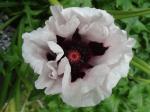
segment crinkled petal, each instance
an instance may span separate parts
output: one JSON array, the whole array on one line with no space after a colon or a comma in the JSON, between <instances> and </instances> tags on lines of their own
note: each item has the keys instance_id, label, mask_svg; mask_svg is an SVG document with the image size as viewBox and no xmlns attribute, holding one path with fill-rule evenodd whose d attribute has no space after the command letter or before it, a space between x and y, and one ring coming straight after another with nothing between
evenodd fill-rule
<instances>
[{"instance_id":1,"label":"crinkled petal","mask_svg":"<svg viewBox=\"0 0 150 112\"><path fill-rule=\"evenodd\" d=\"M44 62L45 64L46 59L45 55L48 50L48 48L47 41L52 40L52 41L56 41L56 36L51 32L49 30L46 25L44 28L38 28L38 29L33 31L30 33L24 33L22 37L23 37L23 43L22 50L22 54L26 62L26 63L30 63L30 64L34 70L35 73L41 74L41 71L43 67Z\"/></svg>"},{"instance_id":2,"label":"crinkled petal","mask_svg":"<svg viewBox=\"0 0 150 112\"><path fill-rule=\"evenodd\" d=\"M57 79L58 78L57 67L57 61L48 61L47 65L48 67L51 71L51 72L48 76L52 79Z\"/></svg>"},{"instance_id":3,"label":"crinkled petal","mask_svg":"<svg viewBox=\"0 0 150 112\"><path fill-rule=\"evenodd\" d=\"M48 19L50 20L45 23L48 25L50 30L55 32L56 34L57 35L67 38L71 36L75 31L79 25L80 23L79 19L75 16L75 15L70 18L68 19L70 20L66 20L63 14L62 13L62 8L59 6L51 6L51 9L53 17L51 17Z\"/></svg>"},{"instance_id":4,"label":"crinkled petal","mask_svg":"<svg viewBox=\"0 0 150 112\"><path fill-rule=\"evenodd\" d=\"M55 21L52 17L49 19L50 20L45 23L49 26L49 29L55 32L57 36L58 35L61 36L65 38L69 38L75 31L80 23L79 19L75 16L72 17L72 18L65 23L60 25L59 25L57 21Z\"/></svg>"},{"instance_id":5,"label":"crinkled petal","mask_svg":"<svg viewBox=\"0 0 150 112\"><path fill-rule=\"evenodd\" d=\"M71 77L70 72L71 74L71 69L69 65L65 67L66 68L63 79L62 84L62 97L63 101L75 107L81 107L95 105L97 104L106 97L105 94L109 92L107 91L106 91L99 86L103 86L103 84L106 78L109 71L109 68L104 65L100 65L96 66L92 69L88 71L86 71L86 75L83 79L79 79L76 81L72 83L71 82ZM109 93L111 93L110 91Z\"/></svg>"},{"instance_id":6,"label":"crinkled petal","mask_svg":"<svg viewBox=\"0 0 150 112\"><path fill-rule=\"evenodd\" d=\"M53 84L55 80L51 79L49 76L52 72L51 68L50 70L49 68L46 63L45 65L44 63L43 67L41 76L40 74L38 78L35 82L35 87L38 89L43 89L47 87L51 87Z\"/></svg>"},{"instance_id":7,"label":"crinkled petal","mask_svg":"<svg viewBox=\"0 0 150 112\"><path fill-rule=\"evenodd\" d=\"M102 23L100 24L107 25L108 25L114 22L114 20L112 16L105 11L103 10L92 8L86 7L82 8L76 7L71 7L73 8L68 8L63 10L62 12L67 21L69 19L74 15L78 16L76 17L79 18L80 22L80 27L86 25L84 24L88 24L96 21L100 21Z\"/></svg>"},{"instance_id":8,"label":"crinkled petal","mask_svg":"<svg viewBox=\"0 0 150 112\"><path fill-rule=\"evenodd\" d=\"M58 68L57 72L58 70L58 75L62 75L64 73L66 64L68 64L68 60L65 56L64 59L63 57L59 63Z\"/></svg>"},{"instance_id":9,"label":"crinkled petal","mask_svg":"<svg viewBox=\"0 0 150 112\"><path fill-rule=\"evenodd\" d=\"M52 41L48 41L47 43L49 47L53 53L56 53L57 57L56 56L56 61L58 61L64 54L64 52L62 48L56 43Z\"/></svg>"},{"instance_id":10,"label":"crinkled petal","mask_svg":"<svg viewBox=\"0 0 150 112\"><path fill-rule=\"evenodd\" d=\"M104 82L106 77L109 72L109 68L105 65L101 64L101 65L94 66L93 68L88 70L84 73L86 73L86 75L83 79L81 83L82 87L82 90L80 90L84 93L86 93L92 89L98 86L103 85L103 81ZM74 82L77 83L78 83L78 81Z\"/></svg>"},{"instance_id":11,"label":"crinkled petal","mask_svg":"<svg viewBox=\"0 0 150 112\"><path fill-rule=\"evenodd\" d=\"M110 33L109 32L109 37L107 38L106 39L104 43L104 46L107 47L108 47L108 48L105 53L105 54L101 56L97 56L92 59L90 63L95 65L96 64L100 64L105 63L106 65L106 63L110 65L110 64L114 64L118 62L122 56L123 54L124 56L124 51L127 47L125 46L127 46L126 41L127 43L127 36L126 32L119 29L117 29L119 28L113 25L110 29L109 31ZM130 50L132 51L131 47Z\"/></svg>"},{"instance_id":12,"label":"crinkled petal","mask_svg":"<svg viewBox=\"0 0 150 112\"><path fill-rule=\"evenodd\" d=\"M51 93L51 95L61 93L62 85L62 79L60 78L56 79L58 80L54 80L54 83L50 86L49 86L45 89L45 93L46 95L50 95Z\"/></svg>"},{"instance_id":13,"label":"crinkled petal","mask_svg":"<svg viewBox=\"0 0 150 112\"><path fill-rule=\"evenodd\" d=\"M51 6L50 8L53 16L59 25L67 23L66 22L66 21L62 14L62 12L63 8L60 6Z\"/></svg>"},{"instance_id":14,"label":"crinkled petal","mask_svg":"<svg viewBox=\"0 0 150 112\"><path fill-rule=\"evenodd\" d=\"M49 61L47 64L48 68L52 71L51 72L48 76L53 79L58 79L62 74L63 76L63 74L65 70L65 66L68 62L67 58L65 57L61 59L59 63L56 61Z\"/></svg>"},{"instance_id":15,"label":"crinkled petal","mask_svg":"<svg viewBox=\"0 0 150 112\"><path fill-rule=\"evenodd\" d=\"M38 89L42 89L46 88L45 90L45 94L49 95L50 94L56 94L61 92L62 86L62 77L61 77L57 75L57 71L59 72L60 70L61 75L64 71L63 70L66 65L68 62L67 58L65 56L59 63L58 66L53 64L56 64L56 61L51 62L53 61L46 63L48 64L42 65L44 66L43 69L42 74L37 78L39 79L35 81L35 87Z\"/></svg>"},{"instance_id":16,"label":"crinkled petal","mask_svg":"<svg viewBox=\"0 0 150 112\"><path fill-rule=\"evenodd\" d=\"M43 65L46 61L45 55L46 53L46 51L42 49L30 41L28 40L24 40L24 42L22 48L22 55L26 63L29 63L33 69L35 73L41 74L42 73Z\"/></svg>"},{"instance_id":17,"label":"crinkled petal","mask_svg":"<svg viewBox=\"0 0 150 112\"><path fill-rule=\"evenodd\" d=\"M81 107L94 106L101 102L105 98L111 95L111 92L107 93L109 92L104 92L104 90L99 87L98 87L94 89L85 94L81 94L80 91L75 94L73 95L75 96L66 96L62 95L61 98L62 96L63 101L69 105L73 106L74 107Z\"/></svg>"},{"instance_id":18,"label":"crinkled petal","mask_svg":"<svg viewBox=\"0 0 150 112\"><path fill-rule=\"evenodd\" d=\"M123 52L122 56L117 63L110 65L109 66L111 70L110 71L108 75L104 84L104 87L108 90L112 90L112 88L114 88L117 84L121 78L122 77L123 77L127 76L129 69L129 63L131 60L133 56L132 49L133 45L134 47L135 41L135 40L131 38L129 38L125 43L124 49L121 51Z\"/></svg>"},{"instance_id":19,"label":"crinkled petal","mask_svg":"<svg viewBox=\"0 0 150 112\"><path fill-rule=\"evenodd\" d=\"M75 31L80 23L79 19L75 16L73 16L67 23L62 25L58 25L56 21L56 34L63 37L70 37Z\"/></svg>"},{"instance_id":20,"label":"crinkled petal","mask_svg":"<svg viewBox=\"0 0 150 112\"><path fill-rule=\"evenodd\" d=\"M23 36L22 36L24 40L28 40L27 39L34 43L38 46L43 48L47 48L47 41L55 41L56 43L56 37L54 33L49 30L47 26L43 27L45 28L39 28L36 30L31 31L33 32L28 33L24 33Z\"/></svg>"},{"instance_id":21,"label":"crinkled petal","mask_svg":"<svg viewBox=\"0 0 150 112\"><path fill-rule=\"evenodd\" d=\"M83 26L85 30L86 26L87 28L87 25L91 27L90 24L93 23L97 22L99 24L105 26L112 24L114 21L113 17L105 11L100 9L98 10L94 8L87 8L89 7L82 8L76 7L64 9L62 11L62 8L58 6L54 6L52 7L51 8L52 13L54 17L55 18L51 17L46 23L49 27L52 30L58 35L64 37L69 37L74 33L77 28L82 29ZM106 30L106 28L105 28L101 30Z\"/></svg>"},{"instance_id":22,"label":"crinkled petal","mask_svg":"<svg viewBox=\"0 0 150 112\"><path fill-rule=\"evenodd\" d=\"M89 40L87 41L91 41L100 42L101 43L105 41L105 40L108 36L109 35L109 31L107 27L103 25L101 25L97 22L94 22L88 25L86 25L81 28L79 33L85 37L84 39ZM98 33L99 32L101 33Z\"/></svg>"}]
</instances>

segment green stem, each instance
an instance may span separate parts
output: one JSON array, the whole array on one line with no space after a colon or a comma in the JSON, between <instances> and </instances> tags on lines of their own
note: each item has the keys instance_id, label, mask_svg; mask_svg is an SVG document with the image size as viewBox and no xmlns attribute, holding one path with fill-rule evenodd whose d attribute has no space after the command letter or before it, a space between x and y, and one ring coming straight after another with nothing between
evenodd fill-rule
<instances>
[{"instance_id":1,"label":"green stem","mask_svg":"<svg viewBox=\"0 0 150 112\"><path fill-rule=\"evenodd\" d=\"M113 15L116 19L120 19L132 17L144 15L150 14L150 8L146 8L148 9L143 9L135 11L120 11L110 10L106 10Z\"/></svg>"},{"instance_id":2,"label":"green stem","mask_svg":"<svg viewBox=\"0 0 150 112\"><path fill-rule=\"evenodd\" d=\"M132 66L133 65L142 71L150 75L150 65L145 62L139 58L135 56L134 56L131 62Z\"/></svg>"},{"instance_id":3,"label":"green stem","mask_svg":"<svg viewBox=\"0 0 150 112\"><path fill-rule=\"evenodd\" d=\"M114 15L118 15L119 13L119 15L130 14L135 14L136 12L136 14L145 12L150 11L150 8L146 8L148 9L141 9L134 11L126 11L112 10L107 10L108 12Z\"/></svg>"},{"instance_id":4,"label":"green stem","mask_svg":"<svg viewBox=\"0 0 150 112\"><path fill-rule=\"evenodd\" d=\"M25 11L28 21L30 28L33 28L32 23L32 18L31 11L30 7L28 3L26 3L25 6Z\"/></svg>"},{"instance_id":5,"label":"green stem","mask_svg":"<svg viewBox=\"0 0 150 112\"><path fill-rule=\"evenodd\" d=\"M28 99L31 93L31 92L30 90L27 94L26 98L24 102L20 111L21 112L25 112L25 108L28 102Z\"/></svg>"},{"instance_id":6,"label":"green stem","mask_svg":"<svg viewBox=\"0 0 150 112\"><path fill-rule=\"evenodd\" d=\"M0 30L3 30L4 29L9 25L20 16L18 15L17 15L13 17L4 23L5 24L0 25Z\"/></svg>"},{"instance_id":7,"label":"green stem","mask_svg":"<svg viewBox=\"0 0 150 112\"><path fill-rule=\"evenodd\" d=\"M19 11L17 12L13 12L9 15L11 16L14 16L23 14L23 11Z\"/></svg>"},{"instance_id":8,"label":"green stem","mask_svg":"<svg viewBox=\"0 0 150 112\"><path fill-rule=\"evenodd\" d=\"M0 94L0 110L2 106L4 104L5 100L7 97L8 88L10 83L12 74L11 74L7 71L8 72L4 71L4 73L3 73L5 77L3 85L0 86L2 86L2 90Z\"/></svg>"},{"instance_id":9,"label":"green stem","mask_svg":"<svg viewBox=\"0 0 150 112\"><path fill-rule=\"evenodd\" d=\"M51 5L61 5L59 1L57 0L48 0Z\"/></svg>"},{"instance_id":10,"label":"green stem","mask_svg":"<svg viewBox=\"0 0 150 112\"><path fill-rule=\"evenodd\" d=\"M145 79L140 77L135 77L130 71L128 74L128 78L129 77L138 82L140 82L149 83L150 85L150 80L149 79Z\"/></svg>"},{"instance_id":11,"label":"green stem","mask_svg":"<svg viewBox=\"0 0 150 112\"><path fill-rule=\"evenodd\" d=\"M7 1L5 2L1 2L0 4L0 8L3 8L14 7L22 5L16 2L11 2Z\"/></svg>"},{"instance_id":12,"label":"green stem","mask_svg":"<svg viewBox=\"0 0 150 112\"><path fill-rule=\"evenodd\" d=\"M134 56L133 60L136 60L134 61L141 63L139 64L143 64L141 65L149 69L150 71L150 65L146 63L146 62L135 56Z\"/></svg>"},{"instance_id":13,"label":"green stem","mask_svg":"<svg viewBox=\"0 0 150 112\"><path fill-rule=\"evenodd\" d=\"M133 79L137 80L135 81L143 82L149 84L150 84L150 80L137 77Z\"/></svg>"},{"instance_id":14,"label":"green stem","mask_svg":"<svg viewBox=\"0 0 150 112\"><path fill-rule=\"evenodd\" d=\"M22 35L24 31L24 26L25 18L23 17L20 21L18 29L18 44L17 42L19 50L21 53L22 41Z\"/></svg>"},{"instance_id":15,"label":"green stem","mask_svg":"<svg viewBox=\"0 0 150 112\"><path fill-rule=\"evenodd\" d=\"M15 97L14 101L15 99L15 105L16 103L15 107L16 105L16 110L19 111L20 109L21 104L20 103L20 83L21 85L20 81L21 83L20 79L18 79L15 86L15 94L16 92Z\"/></svg>"}]
</instances>

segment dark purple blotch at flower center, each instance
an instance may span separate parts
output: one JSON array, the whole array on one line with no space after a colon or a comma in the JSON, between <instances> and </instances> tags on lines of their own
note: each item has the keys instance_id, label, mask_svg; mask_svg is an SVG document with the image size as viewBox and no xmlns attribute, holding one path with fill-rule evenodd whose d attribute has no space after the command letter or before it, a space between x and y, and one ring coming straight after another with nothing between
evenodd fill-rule
<instances>
[{"instance_id":1,"label":"dark purple blotch at flower center","mask_svg":"<svg viewBox=\"0 0 150 112\"><path fill-rule=\"evenodd\" d=\"M78 28L73 35L71 39L67 39L63 37L57 35L57 44L59 44L62 48L64 51L64 57L65 55L68 59L71 66L71 82L73 82L77 80L79 78L84 78L85 74L84 70L87 69L94 67L88 63L94 56L97 56L104 55L105 51L109 48L103 46L103 43L99 43L94 41L87 42L89 43L85 42L84 41L82 37L79 33ZM50 60L54 60L56 58L56 54L52 53L48 53L47 55L47 59Z\"/></svg>"}]
</instances>

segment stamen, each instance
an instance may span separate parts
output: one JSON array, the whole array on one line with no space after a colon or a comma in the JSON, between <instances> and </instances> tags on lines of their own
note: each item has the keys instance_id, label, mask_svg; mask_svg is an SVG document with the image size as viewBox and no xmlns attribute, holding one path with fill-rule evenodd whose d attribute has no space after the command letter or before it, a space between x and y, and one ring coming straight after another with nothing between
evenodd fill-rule
<instances>
[{"instance_id":1,"label":"stamen","mask_svg":"<svg viewBox=\"0 0 150 112\"><path fill-rule=\"evenodd\" d=\"M93 42L91 42L87 45L89 46L91 50L93 55L96 56L103 55L108 48L109 47L105 47L104 48L103 43Z\"/></svg>"},{"instance_id":2,"label":"stamen","mask_svg":"<svg viewBox=\"0 0 150 112\"><path fill-rule=\"evenodd\" d=\"M80 41L81 39L81 37L79 33L79 29L76 29L76 30L72 37L72 40L76 41Z\"/></svg>"},{"instance_id":3,"label":"stamen","mask_svg":"<svg viewBox=\"0 0 150 112\"><path fill-rule=\"evenodd\" d=\"M49 51L46 55L48 61L53 60L57 59L56 58L56 54L54 53L49 53Z\"/></svg>"},{"instance_id":4,"label":"stamen","mask_svg":"<svg viewBox=\"0 0 150 112\"><path fill-rule=\"evenodd\" d=\"M71 82L73 82L77 80L79 78L84 78L85 74L85 72L72 72L71 75Z\"/></svg>"},{"instance_id":5,"label":"stamen","mask_svg":"<svg viewBox=\"0 0 150 112\"><path fill-rule=\"evenodd\" d=\"M57 43L60 45L62 45L62 44L65 40L65 38L60 36L56 35L57 39Z\"/></svg>"}]
</instances>

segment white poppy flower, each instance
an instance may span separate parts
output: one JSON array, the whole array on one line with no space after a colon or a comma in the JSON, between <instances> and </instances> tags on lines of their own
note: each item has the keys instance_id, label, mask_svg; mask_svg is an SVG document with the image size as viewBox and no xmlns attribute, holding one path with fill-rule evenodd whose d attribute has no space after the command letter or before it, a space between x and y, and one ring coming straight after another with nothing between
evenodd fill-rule
<instances>
[{"instance_id":1,"label":"white poppy flower","mask_svg":"<svg viewBox=\"0 0 150 112\"><path fill-rule=\"evenodd\" d=\"M104 10L86 7L84 8L75 7L63 9L59 6L52 6L51 8L52 16L46 21L46 25L42 28L38 28L30 33L23 33L23 41L22 53L26 63L29 63L34 70L35 73L39 74L39 77L35 83L36 89L45 89L45 94L49 95L52 94L60 94L64 102L72 106L77 107L93 106L99 103L107 97L111 95L112 90L117 84L121 77L126 77L129 69L129 63L132 57L133 57L132 48L134 44L134 39L127 37L127 33L117 27L114 23L114 18Z\"/></svg>"}]
</instances>

